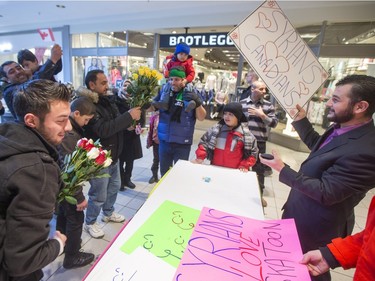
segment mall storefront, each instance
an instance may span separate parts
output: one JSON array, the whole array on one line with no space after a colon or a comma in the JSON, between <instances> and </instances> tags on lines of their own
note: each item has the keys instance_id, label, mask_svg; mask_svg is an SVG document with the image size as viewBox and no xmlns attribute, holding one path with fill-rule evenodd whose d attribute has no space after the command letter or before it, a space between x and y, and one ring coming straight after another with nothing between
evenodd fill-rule
<instances>
[{"instance_id":1,"label":"mall storefront","mask_svg":"<svg viewBox=\"0 0 375 281\"><path fill-rule=\"evenodd\" d=\"M166 57L174 52L175 45L180 42L186 42L190 45L196 71L196 83L201 83L200 87L210 90L219 91L226 91L231 101L236 100L238 95L237 87L246 87L243 77L249 67L226 35L229 30L219 33L156 34L133 31L116 31L79 34L70 34L69 26L50 29L55 41L43 39L39 31L28 31L0 34L0 61L16 60L17 52L22 48L32 49L42 64L49 56L49 50L55 42L63 47L63 70L56 79L63 82L71 82L75 89L84 84L85 73L92 69L102 69L108 77L110 87L119 87L124 79L128 78L132 69L142 65L162 71L163 63ZM308 114L309 118L318 130L323 130L329 125L325 117L326 113L325 104L333 90L337 80L349 74L365 74L375 76L375 30L371 23L324 23L318 26L301 27L297 29L301 36L319 58L320 63L329 72L330 77L314 95L308 105ZM289 124L290 120L283 110L275 103L280 123L276 129L272 129L270 140L297 150L305 149ZM349 39L348 30L351 34Z\"/></svg>"}]
</instances>

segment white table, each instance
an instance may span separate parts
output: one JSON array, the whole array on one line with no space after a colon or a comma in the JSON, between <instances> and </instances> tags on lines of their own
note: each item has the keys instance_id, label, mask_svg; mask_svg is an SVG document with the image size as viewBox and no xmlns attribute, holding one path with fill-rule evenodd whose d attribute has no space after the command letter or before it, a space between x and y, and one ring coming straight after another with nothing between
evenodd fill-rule
<instances>
[{"instance_id":1,"label":"white table","mask_svg":"<svg viewBox=\"0 0 375 281\"><path fill-rule=\"evenodd\" d=\"M172 280L174 273L176 269L150 254L145 249L140 249L133 255L127 255L119 249L145 222L158 208L163 202L167 200L199 210L205 207L217 209L225 212L257 219L264 219L257 178L254 172L243 173L235 169L230 169L209 165L202 165L180 160L176 164L164 178L132 219L122 230L99 260L93 267L84 280L88 281L119 280L150 280L161 281ZM157 274L152 270L153 266L157 270Z\"/></svg>"}]
</instances>

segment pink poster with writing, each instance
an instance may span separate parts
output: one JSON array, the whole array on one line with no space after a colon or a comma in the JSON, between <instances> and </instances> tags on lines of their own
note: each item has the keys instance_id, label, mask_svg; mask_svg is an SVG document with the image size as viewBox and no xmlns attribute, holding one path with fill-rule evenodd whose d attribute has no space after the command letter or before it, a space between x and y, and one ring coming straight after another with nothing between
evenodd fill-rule
<instances>
[{"instance_id":1,"label":"pink poster with writing","mask_svg":"<svg viewBox=\"0 0 375 281\"><path fill-rule=\"evenodd\" d=\"M257 220L231 214L213 209L203 208L193 233L189 240L188 244L173 280L178 281L190 281L203 280L207 281L265 280L311 281L306 267L298 262L302 259L302 253L295 225L293 219L283 220Z\"/></svg>"}]
</instances>

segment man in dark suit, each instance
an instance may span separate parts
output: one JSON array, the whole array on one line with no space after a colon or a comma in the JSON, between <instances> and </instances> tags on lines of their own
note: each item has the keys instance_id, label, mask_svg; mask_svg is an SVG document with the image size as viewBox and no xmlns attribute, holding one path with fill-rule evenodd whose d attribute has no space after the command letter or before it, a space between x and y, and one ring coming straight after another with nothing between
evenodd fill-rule
<instances>
[{"instance_id":1,"label":"man in dark suit","mask_svg":"<svg viewBox=\"0 0 375 281\"><path fill-rule=\"evenodd\" d=\"M279 180L292 188L283 209L283 218L294 218L299 236L303 252L315 249L330 243L333 238L346 236L351 234L354 224L354 208L363 198L367 191L375 187L375 175L374 171L375 155L375 130L372 116L375 111L375 78L364 75L352 75L346 77L338 82L331 99L327 101L326 106L330 108L328 115L328 120L335 123L321 136L315 131L306 117L306 113L301 107L297 105L299 113L292 124L305 144L312 150L309 157L302 163L299 172L295 171L283 162L276 151L273 151L274 159L268 160L261 158L261 162L280 172ZM313 280L330 280L329 272L323 275L313 278Z\"/></svg>"}]
</instances>

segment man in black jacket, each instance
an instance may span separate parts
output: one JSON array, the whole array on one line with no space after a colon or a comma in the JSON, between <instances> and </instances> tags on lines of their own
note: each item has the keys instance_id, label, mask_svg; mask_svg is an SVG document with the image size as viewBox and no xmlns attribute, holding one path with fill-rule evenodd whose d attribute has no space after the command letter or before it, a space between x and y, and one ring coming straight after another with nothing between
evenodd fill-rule
<instances>
[{"instance_id":1,"label":"man in black jacket","mask_svg":"<svg viewBox=\"0 0 375 281\"><path fill-rule=\"evenodd\" d=\"M311 149L311 153L301 165L299 171L294 170L283 162L278 153L274 151L274 160L260 159L263 163L280 172L279 180L292 188L283 209L282 219L293 218L295 221L303 252L314 250L331 242L332 238L350 236L354 226L354 208L365 196L367 192L375 186L375 174L373 170L375 159L375 134L374 121L372 117L375 111L375 78L364 75L350 75L339 81L331 98L326 105L329 109L328 117L329 121L334 122L322 136L316 132L306 116L305 110L297 104L298 113L292 124L305 144ZM331 280L329 273L311 279L315 280Z\"/></svg>"},{"instance_id":2,"label":"man in black jacket","mask_svg":"<svg viewBox=\"0 0 375 281\"><path fill-rule=\"evenodd\" d=\"M77 95L84 96L90 96L96 104L96 113L85 128L85 136L95 141L99 139L104 149L110 150L113 162L109 167L103 169L103 173L109 174L110 178L96 178L90 181L89 198L85 221L86 223L84 229L94 238L102 238L105 234L96 220L102 209L103 213L102 222L113 222L120 223L126 219L123 215L114 212L114 206L121 183L119 164L118 159L123 147L123 131L132 125L133 120L139 120L141 116L141 111L140 107L133 108L126 112L120 114L116 104L110 99L107 93L108 89L108 79L102 70L92 70L87 73L85 80L86 88L81 88L77 89Z\"/></svg>"},{"instance_id":3,"label":"man in black jacket","mask_svg":"<svg viewBox=\"0 0 375 281\"><path fill-rule=\"evenodd\" d=\"M19 123L9 122L0 124L0 281L20 280L37 281L43 277L42 268L52 262L57 256L63 252L66 236L56 231L53 238L49 238L50 228L49 223L53 215L56 199L62 185L58 163L58 156L55 146L61 143L66 132L72 129L69 119L70 110L69 105L70 93L64 85L47 80L35 80L25 84L14 94L14 107Z\"/></svg>"}]
</instances>

